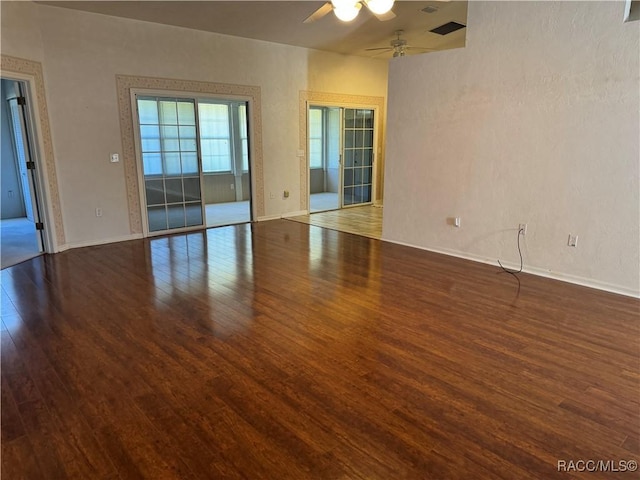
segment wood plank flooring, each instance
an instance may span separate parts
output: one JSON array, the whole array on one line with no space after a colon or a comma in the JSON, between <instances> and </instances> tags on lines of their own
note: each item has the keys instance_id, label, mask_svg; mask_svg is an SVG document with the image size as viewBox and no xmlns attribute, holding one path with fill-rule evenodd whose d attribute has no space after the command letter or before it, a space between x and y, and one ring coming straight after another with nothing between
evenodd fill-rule
<instances>
[{"instance_id":1,"label":"wood plank flooring","mask_svg":"<svg viewBox=\"0 0 640 480\"><path fill-rule=\"evenodd\" d=\"M376 239L381 239L382 233L382 224L383 208L370 205L366 206L354 207L315 213L308 215L297 216L287 218L291 220L330 229L359 235Z\"/></svg>"},{"instance_id":2,"label":"wood plank flooring","mask_svg":"<svg viewBox=\"0 0 640 480\"><path fill-rule=\"evenodd\" d=\"M2 271L1 436L3 479L548 479L638 478L638 472L580 471L558 472L558 461L637 461L640 453L640 333L638 300L528 275L516 279L492 267L295 222L280 220L212 229L202 232L78 249L51 256L40 257Z\"/></svg>"}]
</instances>

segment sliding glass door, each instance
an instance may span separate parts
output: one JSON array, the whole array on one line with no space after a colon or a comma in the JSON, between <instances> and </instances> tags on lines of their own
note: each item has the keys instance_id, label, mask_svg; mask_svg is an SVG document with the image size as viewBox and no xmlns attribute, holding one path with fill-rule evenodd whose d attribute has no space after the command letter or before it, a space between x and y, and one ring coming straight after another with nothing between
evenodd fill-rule
<instances>
[{"instance_id":1,"label":"sliding glass door","mask_svg":"<svg viewBox=\"0 0 640 480\"><path fill-rule=\"evenodd\" d=\"M308 149L310 213L352 206L370 204L373 200L375 117L375 110L364 108L351 108L311 105L308 110Z\"/></svg>"},{"instance_id":2,"label":"sliding glass door","mask_svg":"<svg viewBox=\"0 0 640 480\"><path fill-rule=\"evenodd\" d=\"M138 117L139 161L144 192L143 202L146 215L146 233L155 234L172 230L209 226L218 226L251 221L250 195L251 191L248 113L248 102L241 100L187 97L182 99L141 94L135 94Z\"/></svg>"},{"instance_id":3,"label":"sliding glass door","mask_svg":"<svg viewBox=\"0 0 640 480\"><path fill-rule=\"evenodd\" d=\"M186 99L137 96L137 102L139 118L141 153L149 233L203 225L203 215L200 176L201 171L198 156L196 113L195 100Z\"/></svg>"},{"instance_id":4,"label":"sliding glass door","mask_svg":"<svg viewBox=\"0 0 640 480\"><path fill-rule=\"evenodd\" d=\"M343 185L342 200L343 206L371 203L372 197L373 164L374 152L374 111L369 109L354 109L344 108L343 149Z\"/></svg>"}]
</instances>

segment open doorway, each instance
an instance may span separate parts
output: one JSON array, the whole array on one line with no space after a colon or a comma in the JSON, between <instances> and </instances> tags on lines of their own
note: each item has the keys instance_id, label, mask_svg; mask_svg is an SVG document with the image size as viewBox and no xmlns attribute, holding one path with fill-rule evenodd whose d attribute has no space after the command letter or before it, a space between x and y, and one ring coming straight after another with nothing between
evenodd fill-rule
<instances>
[{"instance_id":1,"label":"open doorway","mask_svg":"<svg viewBox=\"0 0 640 480\"><path fill-rule=\"evenodd\" d=\"M207 227L211 227L251 222L251 208L250 204L251 194L250 186L247 102L215 99L198 99L198 106L200 145L202 163L203 189Z\"/></svg>"},{"instance_id":2,"label":"open doorway","mask_svg":"<svg viewBox=\"0 0 640 480\"><path fill-rule=\"evenodd\" d=\"M311 106L309 110L309 131L308 135L310 198L310 212L314 213L322 211L340 209L340 187L341 179L340 160L341 154L340 150L341 144L340 133L341 123L340 114L342 109L335 107L329 107Z\"/></svg>"},{"instance_id":3,"label":"open doorway","mask_svg":"<svg viewBox=\"0 0 640 480\"><path fill-rule=\"evenodd\" d=\"M367 108L353 108L310 105L308 111L309 211L314 213L354 206L371 205L373 200L375 145L375 110Z\"/></svg>"},{"instance_id":4,"label":"open doorway","mask_svg":"<svg viewBox=\"0 0 640 480\"><path fill-rule=\"evenodd\" d=\"M1 268L11 266L39 255L43 252L43 224L40 219L40 207L38 203L37 183L35 179L36 159L34 137L30 121L30 114L25 82L4 78L0 79L1 141L0 230Z\"/></svg>"}]
</instances>

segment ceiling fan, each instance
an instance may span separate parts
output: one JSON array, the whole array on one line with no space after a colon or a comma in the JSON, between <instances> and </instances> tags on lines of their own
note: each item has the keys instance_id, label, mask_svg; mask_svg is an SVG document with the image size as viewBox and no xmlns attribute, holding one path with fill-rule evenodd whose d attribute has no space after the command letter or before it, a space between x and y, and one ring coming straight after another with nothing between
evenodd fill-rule
<instances>
[{"instance_id":1,"label":"ceiling fan","mask_svg":"<svg viewBox=\"0 0 640 480\"><path fill-rule=\"evenodd\" d=\"M431 48L410 46L406 39L401 38L405 30L397 30L393 33L398 37L390 41L389 46L390 47L367 48L366 51L380 51L380 53L387 51L393 51L393 57L398 57L406 55L407 50L433 51L437 49Z\"/></svg>"},{"instance_id":2,"label":"ceiling fan","mask_svg":"<svg viewBox=\"0 0 640 480\"><path fill-rule=\"evenodd\" d=\"M332 0L327 2L305 19L303 23L312 23L319 20L332 11L333 11L337 18L344 22L348 22L355 19L363 5L374 15L381 21L386 21L397 17L391 10L395 0Z\"/></svg>"}]
</instances>

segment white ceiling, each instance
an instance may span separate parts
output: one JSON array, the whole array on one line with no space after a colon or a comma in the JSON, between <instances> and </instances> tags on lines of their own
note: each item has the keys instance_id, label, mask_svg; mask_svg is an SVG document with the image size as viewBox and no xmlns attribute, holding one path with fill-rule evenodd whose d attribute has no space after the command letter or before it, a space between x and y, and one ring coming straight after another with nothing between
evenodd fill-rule
<instances>
[{"instance_id":1,"label":"white ceiling","mask_svg":"<svg viewBox=\"0 0 640 480\"><path fill-rule=\"evenodd\" d=\"M364 8L352 23L342 23L331 13L314 23L304 24L304 20L326 2L320 1L141 1L81 1L43 1L38 3L139 20L266 41L353 55L381 58L390 58L393 52L366 51L367 48L386 47L394 37L394 31L400 29L405 31L404 37L410 46L439 50L464 46L466 29L461 29L448 35L442 36L428 31L451 21L466 25L467 1L396 1L393 10L397 17L389 21L382 22ZM424 13L422 9L429 6L436 8L435 13ZM406 54L423 52L411 51Z\"/></svg>"}]
</instances>

